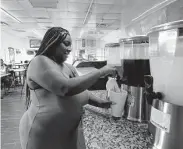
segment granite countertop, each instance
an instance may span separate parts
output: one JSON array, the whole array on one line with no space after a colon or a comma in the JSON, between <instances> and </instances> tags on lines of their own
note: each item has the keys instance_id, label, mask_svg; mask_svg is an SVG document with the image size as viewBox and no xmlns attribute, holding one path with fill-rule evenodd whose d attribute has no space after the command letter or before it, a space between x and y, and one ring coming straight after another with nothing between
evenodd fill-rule
<instances>
[{"instance_id":1,"label":"granite countertop","mask_svg":"<svg viewBox=\"0 0 183 149\"><path fill-rule=\"evenodd\" d=\"M84 132L85 139L85 143L87 147L87 149L151 149L152 136L150 136L147 130L147 124L137 123L139 122L132 122L122 118L119 120L113 120L111 117L109 110L95 107L88 105L84 106L85 111L83 117L82 123ZM92 91L94 94L100 97L105 100L106 98L106 91Z\"/></svg>"}]
</instances>

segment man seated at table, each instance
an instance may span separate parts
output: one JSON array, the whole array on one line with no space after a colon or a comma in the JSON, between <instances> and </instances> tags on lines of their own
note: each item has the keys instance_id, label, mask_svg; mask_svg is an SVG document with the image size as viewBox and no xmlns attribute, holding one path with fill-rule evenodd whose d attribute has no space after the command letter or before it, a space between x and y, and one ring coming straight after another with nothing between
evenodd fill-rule
<instances>
[{"instance_id":1,"label":"man seated at table","mask_svg":"<svg viewBox=\"0 0 183 149\"><path fill-rule=\"evenodd\" d=\"M4 88L8 88L9 89L13 84L13 76L11 75L7 75L9 76L1 77L1 89ZM1 67L0 70L0 74L3 75L10 73L8 68L6 64L4 63L3 59L0 59L0 63Z\"/></svg>"},{"instance_id":2,"label":"man seated at table","mask_svg":"<svg viewBox=\"0 0 183 149\"><path fill-rule=\"evenodd\" d=\"M7 70L7 67L3 60L4 59L0 59L1 66L0 73L2 74L6 74Z\"/></svg>"}]
</instances>

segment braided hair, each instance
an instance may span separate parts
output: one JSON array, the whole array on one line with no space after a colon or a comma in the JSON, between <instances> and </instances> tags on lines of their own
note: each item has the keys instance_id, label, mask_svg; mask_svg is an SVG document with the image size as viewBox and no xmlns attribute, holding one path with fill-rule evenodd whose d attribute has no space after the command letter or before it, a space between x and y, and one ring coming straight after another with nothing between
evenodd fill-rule
<instances>
[{"instance_id":1,"label":"braided hair","mask_svg":"<svg viewBox=\"0 0 183 149\"><path fill-rule=\"evenodd\" d=\"M59 27L53 27L49 29L48 29L44 36L40 46L35 56L35 57L39 55L44 55L53 60L54 60L54 56L56 51L56 47L61 43L62 43L64 39L65 39L67 35L70 35L68 31L66 29ZM26 103L25 101L26 107L26 111L29 107L31 102L30 97L30 89L27 84L27 83L25 84L26 88L25 90L26 94Z\"/></svg>"},{"instance_id":2,"label":"braided hair","mask_svg":"<svg viewBox=\"0 0 183 149\"><path fill-rule=\"evenodd\" d=\"M54 49L57 45L58 46L59 43L63 42L63 41L69 33L67 30L60 27L53 27L51 28L46 32L44 37L42 41L39 49L36 55L36 56L39 55L45 55L50 58L50 56L54 56L52 54L54 53Z\"/></svg>"}]
</instances>

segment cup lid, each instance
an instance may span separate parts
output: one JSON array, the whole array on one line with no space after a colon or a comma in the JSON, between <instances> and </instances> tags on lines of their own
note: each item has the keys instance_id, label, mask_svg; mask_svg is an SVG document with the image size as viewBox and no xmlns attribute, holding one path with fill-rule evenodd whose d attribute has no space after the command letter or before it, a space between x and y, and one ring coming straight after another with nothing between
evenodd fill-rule
<instances>
[{"instance_id":1,"label":"cup lid","mask_svg":"<svg viewBox=\"0 0 183 149\"><path fill-rule=\"evenodd\" d=\"M176 29L183 28L183 20L179 20L177 21L171 22L159 25L151 28L149 32L146 34L151 34L153 32L165 31L166 30L174 29L178 28Z\"/></svg>"},{"instance_id":2,"label":"cup lid","mask_svg":"<svg viewBox=\"0 0 183 149\"><path fill-rule=\"evenodd\" d=\"M142 35L137 35L139 36L135 36L133 37L120 39L119 42L122 43L123 42L125 44L132 44L130 43L136 44L149 43L149 39L148 36Z\"/></svg>"},{"instance_id":3,"label":"cup lid","mask_svg":"<svg viewBox=\"0 0 183 149\"><path fill-rule=\"evenodd\" d=\"M119 47L121 45L118 43L109 43L104 46L106 47Z\"/></svg>"}]
</instances>

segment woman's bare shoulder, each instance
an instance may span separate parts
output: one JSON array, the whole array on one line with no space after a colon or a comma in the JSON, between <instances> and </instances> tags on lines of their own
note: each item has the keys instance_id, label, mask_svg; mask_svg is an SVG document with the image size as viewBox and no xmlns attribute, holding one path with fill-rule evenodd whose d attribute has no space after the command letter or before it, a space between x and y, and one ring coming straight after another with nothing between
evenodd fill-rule
<instances>
[{"instance_id":1,"label":"woman's bare shoulder","mask_svg":"<svg viewBox=\"0 0 183 149\"><path fill-rule=\"evenodd\" d=\"M32 59L29 65L27 72L29 74L36 74L38 72L43 71L47 69L54 69L55 67L55 65L53 61L47 57L45 56L39 55L41 56L37 56Z\"/></svg>"},{"instance_id":2,"label":"woman's bare shoulder","mask_svg":"<svg viewBox=\"0 0 183 149\"><path fill-rule=\"evenodd\" d=\"M49 63L49 65L54 62L49 58L45 56L41 55L34 57L31 62L30 64L34 64L32 65L39 64L37 65L41 64L45 65L44 64L48 65Z\"/></svg>"},{"instance_id":3,"label":"woman's bare shoulder","mask_svg":"<svg viewBox=\"0 0 183 149\"><path fill-rule=\"evenodd\" d=\"M53 67L57 65L55 65L56 63L54 61L47 57L42 55L38 56L37 56L34 58L33 59L30 64L34 67L42 67L40 68L50 67L55 68Z\"/></svg>"}]
</instances>

